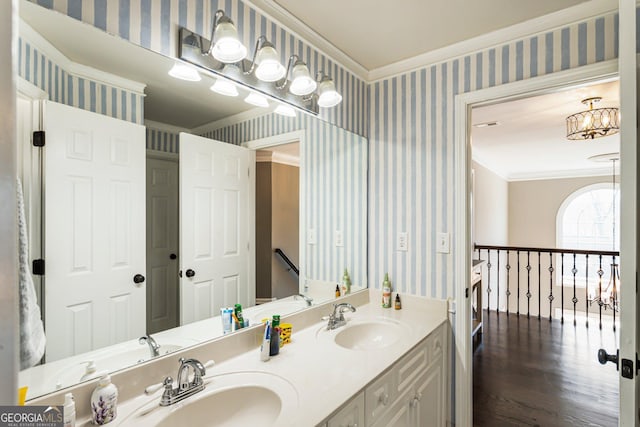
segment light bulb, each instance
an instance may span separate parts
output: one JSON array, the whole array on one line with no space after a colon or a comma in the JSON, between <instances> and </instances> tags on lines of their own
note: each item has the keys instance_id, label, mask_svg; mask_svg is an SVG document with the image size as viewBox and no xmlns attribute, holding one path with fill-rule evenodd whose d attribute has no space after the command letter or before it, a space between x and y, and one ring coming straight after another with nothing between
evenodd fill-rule
<instances>
[{"instance_id":1,"label":"light bulb","mask_svg":"<svg viewBox=\"0 0 640 427\"><path fill-rule=\"evenodd\" d=\"M321 107L327 108L335 106L342 101L342 96L336 91L334 81L326 76L320 83L318 87L318 105Z\"/></svg>"},{"instance_id":2,"label":"light bulb","mask_svg":"<svg viewBox=\"0 0 640 427\"><path fill-rule=\"evenodd\" d=\"M290 92L295 95L302 96L308 95L315 91L317 87L317 82L311 78L309 71L305 63L301 61L297 61L292 70L292 80L289 89Z\"/></svg>"},{"instance_id":3,"label":"light bulb","mask_svg":"<svg viewBox=\"0 0 640 427\"><path fill-rule=\"evenodd\" d=\"M256 55L255 62L257 65L255 72L256 77L260 80L266 82L274 82L283 78L286 73L286 68L280 63L277 52L270 42L265 42L261 48L258 51Z\"/></svg>"},{"instance_id":4,"label":"light bulb","mask_svg":"<svg viewBox=\"0 0 640 427\"><path fill-rule=\"evenodd\" d=\"M222 16L219 20L215 30L212 42L215 43L211 52L213 57L219 61L225 63L235 63L240 61L245 58L247 51L246 47L239 41L236 27L233 23L230 18L226 16Z\"/></svg>"}]
</instances>

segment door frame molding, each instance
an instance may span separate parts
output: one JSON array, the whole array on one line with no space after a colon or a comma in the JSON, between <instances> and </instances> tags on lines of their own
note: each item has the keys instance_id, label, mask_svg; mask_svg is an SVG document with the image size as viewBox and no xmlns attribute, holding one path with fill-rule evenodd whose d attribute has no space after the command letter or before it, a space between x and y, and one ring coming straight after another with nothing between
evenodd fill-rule
<instances>
[{"instance_id":1,"label":"door frame molding","mask_svg":"<svg viewBox=\"0 0 640 427\"><path fill-rule=\"evenodd\" d=\"M471 315L470 298L465 298L465 293L471 278L472 243L470 233L471 227L470 202L469 197L471 189L471 109L478 106L519 99L544 94L557 92L572 87L578 87L593 83L616 79L618 75L618 60L614 59L502 85L457 95L455 99L454 146L454 203L457 208L454 214L455 231L453 258L454 271L460 272L455 277L455 304L453 326L455 347L455 425L460 426L471 426L473 417Z\"/></svg>"},{"instance_id":2,"label":"door frame molding","mask_svg":"<svg viewBox=\"0 0 640 427\"><path fill-rule=\"evenodd\" d=\"M299 168L300 166L299 181L300 191L306 187L305 172L306 164L305 160L306 154L305 133L304 129L291 132L285 133L264 138L248 141L241 144L242 146L255 151L266 148L290 143L299 142L300 150L300 157ZM299 265L299 279L298 283L300 291L301 280L306 280L306 207L305 203L306 199L306 195L299 194Z\"/></svg>"}]
</instances>

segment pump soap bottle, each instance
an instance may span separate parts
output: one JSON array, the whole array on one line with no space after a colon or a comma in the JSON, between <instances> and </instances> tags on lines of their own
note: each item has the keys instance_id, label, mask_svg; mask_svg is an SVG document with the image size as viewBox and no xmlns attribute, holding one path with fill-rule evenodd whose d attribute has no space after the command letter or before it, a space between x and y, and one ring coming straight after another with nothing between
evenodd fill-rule
<instances>
[{"instance_id":1,"label":"pump soap bottle","mask_svg":"<svg viewBox=\"0 0 640 427\"><path fill-rule=\"evenodd\" d=\"M391 287L391 283L389 280L388 273L386 273L384 279L382 286L382 307L385 308L390 308L391 306L391 294L392 290Z\"/></svg>"},{"instance_id":2,"label":"pump soap bottle","mask_svg":"<svg viewBox=\"0 0 640 427\"><path fill-rule=\"evenodd\" d=\"M111 377L105 372L100 378L98 385L93 392L91 397L92 423L96 425L103 425L115 420L117 413L117 405L118 391L116 386L111 381Z\"/></svg>"}]
</instances>

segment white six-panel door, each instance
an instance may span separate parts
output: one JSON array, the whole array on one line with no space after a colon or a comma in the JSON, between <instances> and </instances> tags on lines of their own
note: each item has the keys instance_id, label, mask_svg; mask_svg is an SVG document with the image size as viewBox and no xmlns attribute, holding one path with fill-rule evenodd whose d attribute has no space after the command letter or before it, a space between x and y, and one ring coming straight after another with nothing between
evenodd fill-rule
<instances>
[{"instance_id":1,"label":"white six-panel door","mask_svg":"<svg viewBox=\"0 0 640 427\"><path fill-rule=\"evenodd\" d=\"M244 306L255 304L255 252L253 243L255 230L255 152L238 146L188 134L180 133L180 256L182 274L180 287L181 303L180 315L181 325L218 315L221 307L240 303Z\"/></svg>"},{"instance_id":2,"label":"white six-panel door","mask_svg":"<svg viewBox=\"0 0 640 427\"><path fill-rule=\"evenodd\" d=\"M133 283L135 274L145 275L145 127L52 102L44 102L44 126L46 137L44 174L45 178L45 324L47 336L46 359L51 361L109 345L143 335L145 331L145 283Z\"/></svg>"}]
</instances>

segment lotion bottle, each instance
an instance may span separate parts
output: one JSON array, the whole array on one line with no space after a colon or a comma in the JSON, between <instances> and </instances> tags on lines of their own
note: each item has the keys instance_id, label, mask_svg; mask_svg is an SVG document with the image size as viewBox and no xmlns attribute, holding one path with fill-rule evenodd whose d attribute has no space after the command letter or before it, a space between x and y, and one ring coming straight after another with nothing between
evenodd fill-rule
<instances>
[{"instance_id":1,"label":"lotion bottle","mask_svg":"<svg viewBox=\"0 0 640 427\"><path fill-rule=\"evenodd\" d=\"M100 378L98 385L93 392L91 397L92 423L96 425L103 425L115 420L117 413L117 403L118 391L116 386L111 381L111 377L105 372Z\"/></svg>"},{"instance_id":2,"label":"lotion bottle","mask_svg":"<svg viewBox=\"0 0 640 427\"><path fill-rule=\"evenodd\" d=\"M391 283L389 280L388 273L385 273L384 282L383 280L382 289L382 307L385 308L390 308L391 306Z\"/></svg>"},{"instance_id":3,"label":"lotion bottle","mask_svg":"<svg viewBox=\"0 0 640 427\"><path fill-rule=\"evenodd\" d=\"M345 268L343 276L343 290L342 295L347 295L351 293L351 280L347 269Z\"/></svg>"},{"instance_id":4,"label":"lotion bottle","mask_svg":"<svg viewBox=\"0 0 640 427\"><path fill-rule=\"evenodd\" d=\"M76 411L74 399L72 393L66 393L64 402L63 411L63 427L75 427L76 423Z\"/></svg>"}]
</instances>

